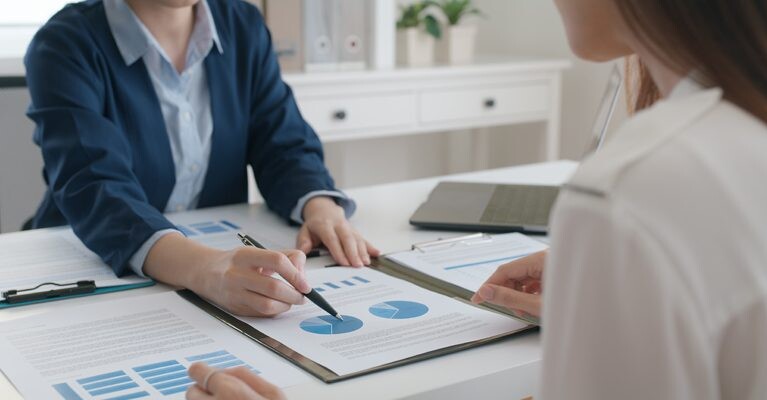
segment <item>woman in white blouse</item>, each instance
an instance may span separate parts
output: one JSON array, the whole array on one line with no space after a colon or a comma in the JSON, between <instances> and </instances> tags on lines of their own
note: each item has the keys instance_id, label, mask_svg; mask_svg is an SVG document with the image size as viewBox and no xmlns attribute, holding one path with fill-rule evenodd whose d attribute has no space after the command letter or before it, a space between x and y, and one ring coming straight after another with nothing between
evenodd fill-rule
<instances>
[{"instance_id":1,"label":"woman in white blouse","mask_svg":"<svg viewBox=\"0 0 767 400\"><path fill-rule=\"evenodd\" d=\"M501 267L474 296L473 301L494 303L543 317L543 362L540 397L546 399L767 399L767 124L767 5L764 0L662 0L556 0L566 26L572 49L582 58L601 62L629 56L630 103L637 113L602 150L584 162L562 190L551 221L551 250ZM228 393L246 394L248 398L280 398L282 393L264 382L238 372L211 375L208 367L197 365L189 372L201 383L190 390L189 399L229 398Z\"/></svg>"}]
</instances>

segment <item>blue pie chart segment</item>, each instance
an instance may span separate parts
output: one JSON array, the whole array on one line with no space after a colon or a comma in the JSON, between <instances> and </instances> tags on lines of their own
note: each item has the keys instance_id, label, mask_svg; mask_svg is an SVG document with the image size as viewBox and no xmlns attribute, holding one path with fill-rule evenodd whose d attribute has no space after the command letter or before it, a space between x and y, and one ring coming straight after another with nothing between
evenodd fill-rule
<instances>
[{"instance_id":1,"label":"blue pie chart segment","mask_svg":"<svg viewBox=\"0 0 767 400\"><path fill-rule=\"evenodd\" d=\"M419 317L426 314L429 309L427 306L421 303L409 301L387 301L373 305L369 309L370 313L378 317L388 319L406 319Z\"/></svg>"},{"instance_id":2,"label":"blue pie chart segment","mask_svg":"<svg viewBox=\"0 0 767 400\"><path fill-rule=\"evenodd\" d=\"M330 335L349 333L360 329L363 325L362 321L354 317L342 314L343 322L330 315L324 315L307 319L300 323L300 328L305 331L313 334Z\"/></svg>"}]
</instances>

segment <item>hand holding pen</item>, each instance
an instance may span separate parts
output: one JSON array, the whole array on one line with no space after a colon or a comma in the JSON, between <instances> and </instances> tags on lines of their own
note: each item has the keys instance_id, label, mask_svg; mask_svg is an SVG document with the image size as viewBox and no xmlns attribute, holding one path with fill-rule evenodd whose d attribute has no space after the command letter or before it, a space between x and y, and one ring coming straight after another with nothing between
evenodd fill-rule
<instances>
[{"instance_id":1,"label":"hand holding pen","mask_svg":"<svg viewBox=\"0 0 767 400\"><path fill-rule=\"evenodd\" d=\"M343 322L343 318L317 291L312 288L304 281L302 287L294 287L313 303L331 315ZM266 248L257 241L249 236L238 232L237 236L245 246L251 246L266 250Z\"/></svg>"}]
</instances>

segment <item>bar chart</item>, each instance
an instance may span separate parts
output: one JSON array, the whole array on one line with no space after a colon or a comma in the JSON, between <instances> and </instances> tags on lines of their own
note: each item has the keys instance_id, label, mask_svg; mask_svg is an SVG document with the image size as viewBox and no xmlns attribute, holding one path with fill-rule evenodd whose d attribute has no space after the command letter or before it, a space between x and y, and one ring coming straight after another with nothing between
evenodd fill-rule
<instances>
[{"instance_id":1,"label":"bar chart","mask_svg":"<svg viewBox=\"0 0 767 400\"><path fill-rule=\"evenodd\" d=\"M88 377L78 379L72 382L61 383L53 385L54 390L59 393L63 400L84 400L88 399L121 400L127 400L145 398L183 398L186 391L193 383L187 372L189 366L196 362L203 362L215 368L223 369L243 366L256 374L261 373L224 349L202 354L194 355L178 360L168 360L155 362L134 367L127 370L120 370L107 372Z\"/></svg>"}]
</instances>

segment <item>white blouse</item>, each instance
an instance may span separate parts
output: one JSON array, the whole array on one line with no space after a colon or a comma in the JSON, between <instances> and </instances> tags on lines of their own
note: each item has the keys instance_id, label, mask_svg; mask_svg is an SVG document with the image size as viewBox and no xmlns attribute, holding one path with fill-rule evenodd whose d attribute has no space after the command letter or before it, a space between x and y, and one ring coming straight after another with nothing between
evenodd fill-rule
<instances>
[{"instance_id":1,"label":"white blouse","mask_svg":"<svg viewBox=\"0 0 767 400\"><path fill-rule=\"evenodd\" d=\"M632 118L602 150L584 162L562 192L552 218L552 244L544 279L542 399L767 399L767 125L723 99L720 89L703 90L688 79L678 85L670 97Z\"/></svg>"}]
</instances>

